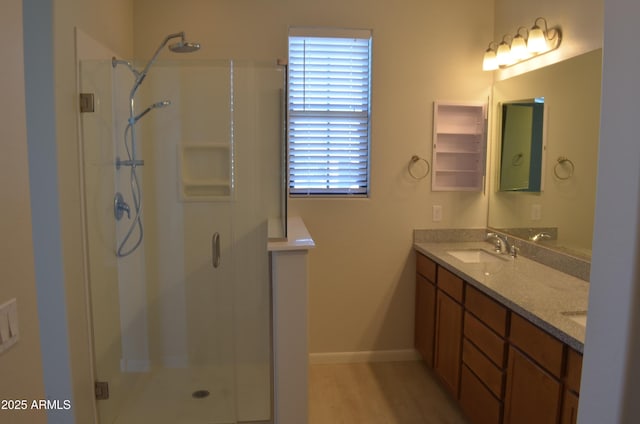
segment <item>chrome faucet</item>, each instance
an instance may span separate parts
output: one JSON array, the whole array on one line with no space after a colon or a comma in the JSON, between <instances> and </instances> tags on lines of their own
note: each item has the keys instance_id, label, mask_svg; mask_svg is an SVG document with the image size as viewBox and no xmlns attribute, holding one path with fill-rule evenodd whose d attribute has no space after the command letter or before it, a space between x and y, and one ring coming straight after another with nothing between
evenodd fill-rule
<instances>
[{"instance_id":1,"label":"chrome faucet","mask_svg":"<svg viewBox=\"0 0 640 424\"><path fill-rule=\"evenodd\" d=\"M507 246L506 246L508 242L507 242L506 238L504 238L497 234L492 232L490 232L486 234L486 240L488 241L493 240L494 242L495 251L502 254L506 252Z\"/></svg>"},{"instance_id":2,"label":"chrome faucet","mask_svg":"<svg viewBox=\"0 0 640 424\"><path fill-rule=\"evenodd\" d=\"M529 238L530 240L535 242L543 240L548 240L552 238L550 234L546 232L539 232Z\"/></svg>"},{"instance_id":3,"label":"chrome faucet","mask_svg":"<svg viewBox=\"0 0 640 424\"><path fill-rule=\"evenodd\" d=\"M494 240L494 245L496 253L504 254L508 252L512 257L516 258L519 250L514 244L510 244L506 236L502 236L498 234L493 232L486 233L486 241Z\"/></svg>"}]
</instances>

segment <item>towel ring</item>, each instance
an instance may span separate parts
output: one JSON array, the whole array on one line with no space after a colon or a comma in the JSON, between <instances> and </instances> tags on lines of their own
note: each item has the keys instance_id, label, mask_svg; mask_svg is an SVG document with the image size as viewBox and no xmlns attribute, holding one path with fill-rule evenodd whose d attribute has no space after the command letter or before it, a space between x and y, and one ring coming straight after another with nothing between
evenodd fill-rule
<instances>
[{"instance_id":1,"label":"towel ring","mask_svg":"<svg viewBox=\"0 0 640 424\"><path fill-rule=\"evenodd\" d=\"M416 155L413 155L410 160L407 166L407 169L411 177L417 180L421 180L423 179L429 174L430 170L430 165L428 161L427 160ZM423 162L426 166L426 173L425 171L423 175L416 175L413 170L413 166L419 162Z\"/></svg>"},{"instance_id":2,"label":"towel ring","mask_svg":"<svg viewBox=\"0 0 640 424\"><path fill-rule=\"evenodd\" d=\"M554 175L560 180L567 180L573 176L575 169L575 167L572 161L566 157L562 156L558 157L557 162L554 167ZM561 176L558 171L559 167L564 164L568 164L570 168L569 169L568 174L564 176Z\"/></svg>"},{"instance_id":3,"label":"towel ring","mask_svg":"<svg viewBox=\"0 0 640 424\"><path fill-rule=\"evenodd\" d=\"M524 154L522 153L518 153L513 156L511 161L513 166L519 166L523 164Z\"/></svg>"}]
</instances>

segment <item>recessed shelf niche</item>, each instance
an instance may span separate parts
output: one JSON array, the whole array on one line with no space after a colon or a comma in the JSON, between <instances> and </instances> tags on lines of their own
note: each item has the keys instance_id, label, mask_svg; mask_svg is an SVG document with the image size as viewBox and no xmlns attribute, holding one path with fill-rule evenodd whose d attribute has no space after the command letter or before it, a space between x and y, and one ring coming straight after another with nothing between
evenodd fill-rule
<instances>
[{"instance_id":1,"label":"recessed shelf niche","mask_svg":"<svg viewBox=\"0 0 640 424\"><path fill-rule=\"evenodd\" d=\"M464 103L434 102L434 117L432 191L479 191L483 189L486 142L486 105L481 103Z\"/></svg>"},{"instance_id":2,"label":"recessed shelf niche","mask_svg":"<svg viewBox=\"0 0 640 424\"><path fill-rule=\"evenodd\" d=\"M181 200L186 201L205 201L228 200L233 196L233 167L231 147L228 143L184 143L178 146L178 154L181 179L179 188Z\"/></svg>"}]
</instances>

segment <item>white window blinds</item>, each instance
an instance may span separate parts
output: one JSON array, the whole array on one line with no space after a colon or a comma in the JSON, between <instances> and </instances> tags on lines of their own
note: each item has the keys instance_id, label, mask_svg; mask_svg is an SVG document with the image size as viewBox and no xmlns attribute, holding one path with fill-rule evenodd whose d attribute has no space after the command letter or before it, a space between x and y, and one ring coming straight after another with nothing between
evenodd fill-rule
<instances>
[{"instance_id":1,"label":"white window blinds","mask_svg":"<svg viewBox=\"0 0 640 424\"><path fill-rule=\"evenodd\" d=\"M367 195L369 188L369 130L370 108L370 66L371 36L369 31L358 31L356 37L305 36L291 33L289 39L289 157L290 193L296 195Z\"/></svg>"}]
</instances>

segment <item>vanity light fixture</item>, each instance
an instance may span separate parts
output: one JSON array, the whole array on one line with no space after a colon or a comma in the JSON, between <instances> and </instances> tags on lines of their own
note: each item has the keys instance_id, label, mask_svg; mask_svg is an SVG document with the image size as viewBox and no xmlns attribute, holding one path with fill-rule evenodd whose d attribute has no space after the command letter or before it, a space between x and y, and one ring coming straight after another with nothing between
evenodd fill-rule
<instances>
[{"instance_id":1,"label":"vanity light fixture","mask_svg":"<svg viewBox=\"0 0 640 424\"><path fill-rule=\"evenodd\" d=\"M490 71L511 66L557 49L560 45L562 38L562 34L559 27L548 28L546 19L542 17L535 18L534 24L529 30L525 27L519 27L514 37L509 34L505 34L499 44L495 42L490 43L484 55L483 66L483 70ZM510 38L510 43L506 40Z\"/></svg>"}]
</instances>

